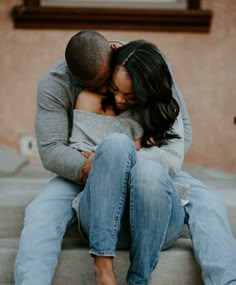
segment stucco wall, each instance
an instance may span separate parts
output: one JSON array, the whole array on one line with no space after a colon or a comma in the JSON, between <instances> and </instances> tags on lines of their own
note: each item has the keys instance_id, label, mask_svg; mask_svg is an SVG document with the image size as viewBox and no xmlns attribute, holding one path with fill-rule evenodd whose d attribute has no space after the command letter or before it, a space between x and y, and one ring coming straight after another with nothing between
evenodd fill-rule
<instances>
[{"instance_id":1,"label":"stucco wall","mask_svg":"<svg viewBox=\"0 0 236 285\"><path fill-rule=\"evenodd\" d=\"M193 144L186 157L186 162L197 165L208 166L215 169L236 173L236 126L233 121L236 114L235 70L236 62L236 0L206 0L202 2L202 6L213 10L214 16L210 34L173 33L155 32L101 31L108 39L115 39L130 40L142 38L154 42L165 54L171 63L177 80L186 100L193 126ZM28 30L14 29L10 15L10 11L13 6L21 3L21 0L0 0L0 36L1 40L0 49L1 66L0 71L0 145L6 146L14 150L18 150L18 141L21 134L34 133L34 121L35 113L37 80L44 71L58 60L64 56L64 50L69 38L78 30Z\"/></svg>"}]
</instances>

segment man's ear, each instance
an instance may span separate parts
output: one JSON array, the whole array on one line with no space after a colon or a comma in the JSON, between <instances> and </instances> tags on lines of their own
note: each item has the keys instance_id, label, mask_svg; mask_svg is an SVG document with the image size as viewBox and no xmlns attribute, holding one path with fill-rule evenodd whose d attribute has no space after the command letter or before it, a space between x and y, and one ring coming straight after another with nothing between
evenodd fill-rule
<instances>
[{"instance_id":1,"label":"man's ear","mask_svg":"<svg viewBox=\"0 0 236 285\"><path fill-rule=\"evenodd\" d=\"M112 43L110 47L112 52L112 53L118 48L114 42L113 45Z\"/></svg>"},{"instance_id":2,"label":"man's ear","mask_svg":"<svg viewBox=\"0 0 236 285\"><path fill-rule=\"evenodd\" d=\"M113 53L117 48L118 48L122 46L120 43L116 42L111 42L110 46Z\"/></svg>"}]
</instances>

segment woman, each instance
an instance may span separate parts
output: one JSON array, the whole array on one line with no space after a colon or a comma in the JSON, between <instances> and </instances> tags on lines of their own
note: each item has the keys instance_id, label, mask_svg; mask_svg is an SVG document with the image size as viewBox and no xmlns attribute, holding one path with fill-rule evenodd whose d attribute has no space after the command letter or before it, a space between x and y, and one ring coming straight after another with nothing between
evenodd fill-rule
<instances>
[{"instance_id":1,"label":"woman","mask_svg":"<svg viewBox=\"0 0 236 285\"><path fill-rule=\"evenodd\" d=\"M77 212L80 226L84 236L88 240L90 247L90 253L94 258L96 285L108 284L110 285L117 284L113 267L113 260L116 249L122 241L122 248L130 248L130 265L127 276L127 284L150 284L151 274L157 264L161 248L166 248L174 244L182 232L184 221L184 212L179 195L170 177L166 175L166 169L170 174L176 172L182 163L184 152L184 146L182 122L180 118L178 104L171 94L172 80L168 68L158 50L153 44L143 41L134 41L118 49L115 54L113 60L114 73L112 78L111 89L115 99L115 106L118 110L118 114L130 111L129 116L142 126L141 149L137 151L133 140L122 132L109 135L97 146L95 154L91 154L92 166L88 178L81 175L81 181L86 182L84 190L75 200L73 206ZM168 152L168 144L176 144L175 153L176 160L172 160L170 155L170 163L161 165L161 157L164 151ZM93 104L89 104L85 111L91 112ZM101 100L96 106L101 110ZM110 108L108 103L103 112ZM86 157L90 154L86 152ZM98 133L102 130L97 129Z\"/></svg>"},{"instance_id":2,"label":"woman","mask_svg":"<svg viewBox=\"0 0 236 285\"><path fill-rule=\"evenodd\" d=\"M84 90L78 96L73 114L73 121L72 134L70 138L70 146L84 153L87 152L95 152L98 144L100 144L110 133L124 133L134 140L136 145L136 149L139 150L141 146L140 139L143 133L141 125L136 121L130 109L122 112L116 107L114 95L110 93L105 96L88 90Z\"/></svg>"}]
</instances>

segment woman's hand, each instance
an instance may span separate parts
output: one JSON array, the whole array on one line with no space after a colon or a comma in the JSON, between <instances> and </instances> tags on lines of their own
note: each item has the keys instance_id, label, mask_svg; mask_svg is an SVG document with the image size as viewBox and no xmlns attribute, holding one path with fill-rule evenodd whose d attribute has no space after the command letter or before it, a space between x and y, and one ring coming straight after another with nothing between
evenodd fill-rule
<instances>
[{"instance_id":1,"label":"woman's hand","mask_svg":"<svg viewBox=\"0 0 236 285\"><path fill-rule=\"evenodd\" d=\"M82 185L85 185L90 172L92 166L94 153L92 152L85 151L81 153L86 159L87 157L87 159L83 165L80 171L79 176L79 180Z\"/></svg>"}]
</instances>

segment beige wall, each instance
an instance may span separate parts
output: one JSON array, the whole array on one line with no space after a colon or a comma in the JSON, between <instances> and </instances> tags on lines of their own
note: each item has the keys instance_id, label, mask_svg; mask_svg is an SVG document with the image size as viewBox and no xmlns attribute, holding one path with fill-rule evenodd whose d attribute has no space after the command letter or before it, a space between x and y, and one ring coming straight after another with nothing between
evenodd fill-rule
<instances>
[{"instance_id":1,"label":"beige wall","mask_svg":"<svg viewBox=\"0 0 236 285\"><path fill-rule=\"evenodd\" d=\"M236 79L235 75L236 57L236 0L206 0L202 1L203 7L212 9L214 13L212 28L210 34L198 34L151 32L101 31L109 39L116 39L129 40L142 38L155 42L164 53L172 64L177 80L186 100L193 126L193 144L186 157L186 162L197 165L208 166L212 168L236 173L236 126L233 122L236 115ZM14 29L10 14L12 6L23 2L19 0L1 0L0 5L0 56L1 60L0 77L0 144L16 150L18 149L18 139L21 134L34 133L34 124L37 80L44 71L64 55L64 49L70 37L77 31L73 30L28 30Z\"/></svg>"}]
</instances>

